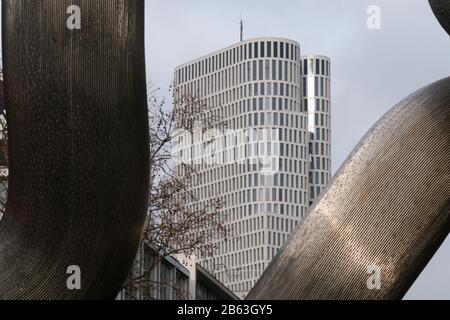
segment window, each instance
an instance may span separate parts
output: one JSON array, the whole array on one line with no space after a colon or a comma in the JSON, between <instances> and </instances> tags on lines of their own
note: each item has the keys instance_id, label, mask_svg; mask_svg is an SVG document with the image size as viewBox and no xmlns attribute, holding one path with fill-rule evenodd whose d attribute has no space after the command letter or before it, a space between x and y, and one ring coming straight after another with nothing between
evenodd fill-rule
<instances>
[{"instance_id":1,"label":"window","mask_svg":"<svg viewBox=\"0 0 450 320\"><path fill-rule=\"evenodd\" d=\"M278 67L278 71L279 75L278 76L278 80L282 80L283 78L282 79L283 71L283 64L281 60L280 59Z\"/></svg>"},{"instance_id":2,"label":"window","mask_svg":"<svg viewBox=\"0 0 450 320\"><path fill-rule=\"evenodd\" d=\"M188 278L182 273L179 271L177 271L176 278L176 284L175 288L177 289L175 300L185 300L188 298L189 294L188 282L189 282Z\"/></svg>"},{"instance_id":3,"label":"window","mask_svg":"<svg viewBox=\"0 0 450 320\"><path fill-rule=\"evenodd\" d=\"M284 58L284 43L282 42L280 42L280 58Z\"/></svg>"},{"instance_id":4,"label":"window","mask_svg":"<svg viewBox=\"0 0 450 320\"><path fill-rule=\"evenodd\" d=\"M287 81L288 81L288 62L285 62L284 65L284 80Z\"/></svg>"},{"instance_id":5,"label":"window","mask_svg":"<svg viewBox=\"0 0 450 320\"><path fill-rule=\"evenodd\" d=\"M269 57L271 57L271 53L272 49L271 51L272 48L270 40L268 43L267 41L267 57L271 58Z\"/></svg>"},{"instance_id":6,"label":"window","mask_svg":"<svg viewBox=\"0 0 450 320\"><path fill-rule=\"evenodd\" d=\"M276 80L276 60L272 60L272 80Z\"/></svg>"},{"instance_id":7,"label":"window","mask_svg":"<svg viewBox=\"0 0 450 320\"><path fill-rule=\"evenodd\" d=\"M174 281L173 280L173 270L171 265L163 261L161 264L161 298L164 300L171 300L173 299L172 286Z\"/></svg>"},{"instance_id":8,"label":"window","mask_svg":"<svg viewBox=\"0 0 450 320\"><path fill-rule=\"evenodd\" d=\"M254 58L258 58L259 57L258 52L258 44L256 41L254 44Z\"/></svg>"},{"instance_id":9,"label":"window","mask_svg":"<svg viewBox=\"0 0 450 320\"><path fill-rule=\"evenodd\" d=\"M260 50L261 58L264 58L265 56L265 42L261 42L260 45Z\"/></svg>"},{"instance_id":10,"label":"window","mask_svg":"<svg viewBox=\"0 0 450 320\"><path fill-rule=\"evenodd\" d=\"M323 96L324 96L324 79L322 76L320 79L320 95Z\"/></svg>"},{"instance_id":11,"label":"window","mask_svg":"<svg viewBox=\"0 0 450 320\"><path fill-rule=\"evenodd\" d=\"M315 96L319 96L319 82L318 77L315 77Z\"/></svg>"},{"instance_id":12,"label":"window","mask_svg":"<svg viewBox=\"0 0 450 320\"><path fill-rule=\"evenodd\" d=\"M274 42L274 58L277 58L278 56L278 42Z\"/></svg>"},{"instance_id":13,"label":"window","mask_svg":"<svg viewBox=\"0 0 450 320\"><path fill-rule=\"evenodd\" d=\"M259 62L259 80L263 80L263 74L264 76L263 67L263 62L261 59Z\"/></svg>"}]
</instances>

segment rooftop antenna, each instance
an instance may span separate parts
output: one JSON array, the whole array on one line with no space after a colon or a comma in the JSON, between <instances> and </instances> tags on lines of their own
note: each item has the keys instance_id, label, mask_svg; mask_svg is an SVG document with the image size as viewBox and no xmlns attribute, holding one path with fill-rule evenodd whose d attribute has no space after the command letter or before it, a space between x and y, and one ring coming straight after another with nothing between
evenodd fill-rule
<instances>
[{"instance_id":1,"label":"rooftop antenna","mask_svg":"<svg viewBox=\"0 0 450 320\"><path fill-rule=\"evenodd\" d=\"M240 40L242 43L243 39L244 27L244 23L242 18L242 14L241 12L240 21Z\"/></svg>"}]
</instances>

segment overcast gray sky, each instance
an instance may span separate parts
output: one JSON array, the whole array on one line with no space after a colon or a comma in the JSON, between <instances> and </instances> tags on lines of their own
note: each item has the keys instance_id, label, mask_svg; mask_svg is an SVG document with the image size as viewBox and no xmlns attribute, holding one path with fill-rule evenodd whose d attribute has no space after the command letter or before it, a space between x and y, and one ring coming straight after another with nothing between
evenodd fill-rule
<instances>
[{"instance_id":1,"label":"overcast gray sky","mask_svg":"<svg viewBox=\"0 0 450 320\"><path fill-rule=\"evenodd\" d=\"M332 115L334 171L339 167L362 136L386 111L409 94L427 84L450 75L450 40L433 16L426 0L219 0L146 0L146 42L148 79L165 94L172 79L173 67L239 41L239 22L241 12L245 23L245 38L272 36L292 38L301 44L303 53L328 55L332 60L333 111ZM450 299L450 237L408 293L407 299ZM370 4L381 7L381 29L376 31L367 29L366 23L368 16L366 11Z\"/></svg>"}]
</instances>

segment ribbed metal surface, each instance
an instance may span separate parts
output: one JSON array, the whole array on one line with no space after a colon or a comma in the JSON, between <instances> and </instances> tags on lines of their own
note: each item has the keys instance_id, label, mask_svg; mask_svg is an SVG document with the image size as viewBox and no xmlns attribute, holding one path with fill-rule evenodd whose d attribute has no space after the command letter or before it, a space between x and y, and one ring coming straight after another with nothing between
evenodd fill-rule
<instances>
[{"instance_id":1,"label":"ribbed metal surface","mask_svg":"<svg viewBox=\"0 0 450 320\"><path fill-rule=\"evenodd\" d=\"M434 13L443 27L447 32L450 36L450 0L429 0L429 2L432 8Z\"/></svg>"},{"instance_id":2,"label":"ribbed metal surface","mask_svg":"<svg viewBox=\"0 0 450 320\"><path fill-rule=\"evenodd\" d=\"M362 141L339 171L326 192L311 210L308 216L278 255L249 295L249 299L397 299L402 298L450 231L450 77L428 86L407 98L380 120ZM381 290L370 290L367 285L372 265L381 268Z\"/></svg>"},{"instance_id":3,"label":"ribbed metal surface","mask_svg":"<svg viewBox=\"0 0 450 320\"><path fill-rule=\"evenodd\" d=\"M6 215L0 223L0 299L93 299L114 298L124 281L134 258L141 235L146 210L148 187L148 131L144 53L144 0L3 0L3 55L6 98L10 139L10 177ZM66 285L67 269L71 265L78 265L82 271L82 290L69 291ZM82 30L70 30L66 27L67 9L71 4L81 7Z\"/></svg>"}]
</instances>

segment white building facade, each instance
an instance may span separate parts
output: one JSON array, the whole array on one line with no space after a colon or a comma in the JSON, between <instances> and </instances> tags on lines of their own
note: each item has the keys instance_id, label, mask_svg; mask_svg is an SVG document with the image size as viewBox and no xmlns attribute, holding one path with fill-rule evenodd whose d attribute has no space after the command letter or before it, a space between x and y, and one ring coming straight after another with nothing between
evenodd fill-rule
<instances>
[{"instance_id":1,"label":"white building facade","mask_svg":"<svg viewBox=\"0 0 450 320\"><path fill-rule=\"evenodd\" d=\"M319 196L331 179L331 66L329 57L317 55L308 55L302 57L302 81L303 85L302 92L304 105L307 110L308 114L309 147L310 153L310 205Z\"/></svg>"},{"instance_id":2,"label":"white building facade","mask_svg":"<svg viewBox=\"0 0 450 320\"><path fill-rule=\"evenodd\" d=\"M201 152L192 152L198 139L192 139L189 143L178 141L177 154L183 154L183 161L194 161L201 176L194 188L201 202L217 198L222 199L224 205L222 212L233 232L232 237L226 241L217 237L218 251L214 258L198 257L201 264L240 297L245 296L306 214L310 203L310 163L318 154L310 152L310 137L314 138L313 147L318 137L310 133L315 128L310 127L309 98L305 98L303 91L310 91L309 79L302 70L303 65L300 46L296 41L280 38L259 38L243 41L221 50L179 66L175 69L175 89L177 97L193 96L201 101L211 113L224 124L219 130L226 131L221 138L222 144L214 149L214 156L200 148ZM204 161L205 154L209 155L209 161ZM305 78L308 82L305 89L303 83ZM329 78L329 59L328 64L328 82Z\"/></svg>"}]
</instances>

